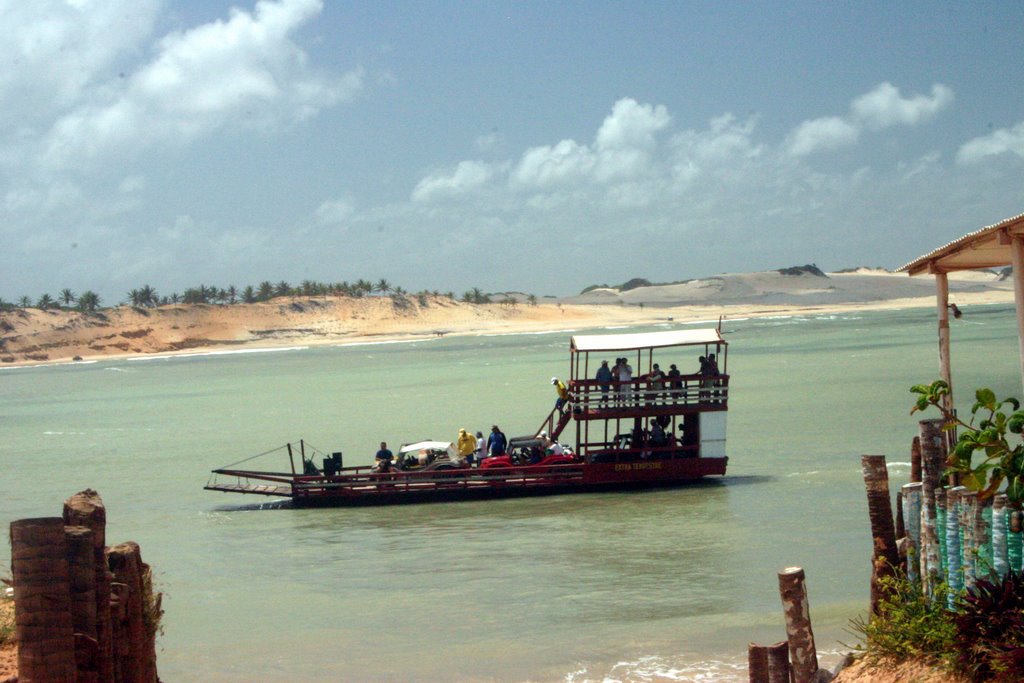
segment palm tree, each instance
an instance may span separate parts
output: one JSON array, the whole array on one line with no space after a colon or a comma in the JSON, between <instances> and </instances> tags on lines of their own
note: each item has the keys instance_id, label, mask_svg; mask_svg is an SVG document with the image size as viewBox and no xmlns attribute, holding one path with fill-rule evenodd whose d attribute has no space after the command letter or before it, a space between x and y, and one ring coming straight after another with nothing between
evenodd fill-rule
<instances>
[{"instance_id":1,"label":"palm tree","mask_svg":"<svg viewBox=\"0 0 1024 683\"><path fill-rule=\"evenodd\" d=\"M537 299L536 295L532 294L530 294L527 299L528 304L531 306L536 306L538 302Z\"/></svg>"},{"instance_id":2,"label":"palm tree","mask_svg":"<svg viewBox=\"0 0 1024 683\"><path fill-rule=\"evenodd\" d=\"M78 309L85 312L93 312L100 306L100 297L94 292L87 290L78 297Z\"/></svg>"},{"instance_id":3,"label":"palm tree","mask_svg":"<svg viewBox=\"0 0 1024 683\"><path fill-rule=\"evenodd\" d=\"M254 289L252 285L247 285L244 289L241 296L244 303L250 304L256 302L256 294Z\"/></svg>"},{"instance_id":4,"label":"palm tree","mask_svg":"<svg viewBox=\"0 0 1024 683\"><path fill-rule=\"evenodd\" d=\"M18 302L18 306L22 308L27 308L31 307L31 300L29 296L24 295L19 298Z\"/></svg>"},{"instance_id":5,"label":"palm tree","mask_svg":"<svg viewBox=\"0 0 1024 683\"><path fill-rule=\"evenodd\" d=\"M374 290L382 294L386 294L391 291L392 288L389 282L386 279L382 278L374 285Z\"/></svg>"},{"instance_id":6,"label":"palm tree","mask_svg":"<svg viewBox=\"0 0 1024 683\"><path fill-rule=\"evenodd\" d=\"M273 284L268 281L264 281L259 284L257 296L258 300L263 301L269 300L273 295Z\"/></svg>"},{"instance_id":7,"label":"palm tree","mask_svg":"<svg viewBox=\"0 0 1024 683\"><path fill-rule=\"evenodd\" d=\"M289 283L282 280L275 287L274 296L288 296L292 294L292 289Z\"/></svg>"},{"instance_id":8,"label":"palm tree","mask_svg":"<svg viewBox=\"0 0 1024 683\"><path fill-rule=\"evenodd\" d=\"M237 301L238 291L234 285L230 285L227 290L228 303L234 305Z\"/></svg>"},{"instance_id":9,"label":"palm tree","mask_svg":"<svg viewBox=\"0 0 1024 683\"><path fill-rule=\"evenodd\" d=\"M70 289L66 288L61 290L59 295L59 299L65 307L69 307L75 302L76 298L75 294Z\"/></svg>"},{"instance_id":10,"label":"palm tree","mask_svg":"<svg viewBox=\"0 0 1024 683\"><path fill-rule=\"evenodd\" d=\"M157 306L158 301L158 295L155 289L146 283L139 292L140 301L142 306L149 307Z\"/></svg>"},{"instance_id":11,"label":"palm tree","mask_svg":"<svg viewBox=\"0 0 1024 683\"><path fill-rule=\"evenodd\" d=\"M37 302L36 307L44 311L54 306L55 302L50 296L49 294L44 293Z\"/></svg>"}]
</instances>

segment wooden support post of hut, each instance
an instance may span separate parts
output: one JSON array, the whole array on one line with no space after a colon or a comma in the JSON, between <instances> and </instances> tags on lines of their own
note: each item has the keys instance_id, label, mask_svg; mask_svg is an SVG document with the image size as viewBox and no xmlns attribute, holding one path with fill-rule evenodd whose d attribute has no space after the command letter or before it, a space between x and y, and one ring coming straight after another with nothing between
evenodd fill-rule
<instances>
[{"instance_id":1,"label":"wooden support post of hut","mask_svg":"<svg viewBox=\"0 0 1024 683\"><path fill-rule=\"evenodd\" d=\"M814 639L810 616L804 569L798 567L788 567L778 573L780 594L784 611L793 683L810 683L814 678L818 669L818 664Z\"/></svg>"},{"instance_id":2,"label":"wooden support post of hut","mask_svg":"<svg viewBox=\"0 0 1024 683\"><path fill-rule=\"evenodd\" d=\"M789 661L788 641L782 641L767 647L768 661L768 683L790 683L791 679L791 669Z\"/></svg>"},{"instance_id":3,"label":"wooden support post of hut","mask_svg":"<svg viewBox=\"0 0 1024 683\"><path fill-rule=\"evenodd\" d=\"M882 596L879 586L883 577L894 575L899 564L899 558L894 527L885 456L879 455L862 455L862 472L867 493L869 516L873 541L871 587L871 613L876 614Z\"/></svg>"},{"instance_id":4,"label":"wooden support post of hut","mask_svg":"<svg viewBox=\"0 0 1024 683\"><path fill-rule=\"evenodd\" d=\"M106 510L103 502L97 491L86 489L65 500L63 508L63 518L66 525L87 527L92 531L96 610L96 638L97 642L96 665L99 681L113 681L111 626L111 575L108 569L105 553L106 537Z\"/></svg>"},{"instance_id":5,"label":"wooden support post of hut","mask_svg":"<svg viewBox=\"0 0 1024 683\"><path fill-rule=\"evenodd\" d=\"M16 520L10 524L15 607L15 632L18 644L18 668L20 680L38 683L76 681L75 653L64 524L60 517Z\"/></svg>"}]
</instances>

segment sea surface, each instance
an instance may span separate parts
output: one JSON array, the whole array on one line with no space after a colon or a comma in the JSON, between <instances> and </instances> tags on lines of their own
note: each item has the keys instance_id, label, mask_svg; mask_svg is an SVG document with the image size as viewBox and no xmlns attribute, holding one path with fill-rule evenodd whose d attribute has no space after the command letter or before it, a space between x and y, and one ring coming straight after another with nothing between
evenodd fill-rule
<instances>
[{"instance_id":1,"label":"sea surface","mask_svg":"<svg viewBox=\"0 0 1024 683\"><path fill-rule=\"evenodd\" d=\"M138 359L0 370L0 520L59 515L64 498L88 486L101 492L109 514L108 542L138 541L166 600L157 660L162 680L231 682L408 681L744 681L747 643L771 644L785 638L776 572L789 565L805 567L816 642L826 664L858 641L848 622L867 609L870 544L860 454L887 454L893 486L907 481L910 441L917 428L908 386L938 377L934 309L724 321L731 381L727 478L665 490L357 509L299 510L260 505L264 500L202 490L211 469L301 438L323 451L342 450L347 465L370 462L379 440L455 439L459 427L485 431L495 423L511 436L536 430L555 400L548 378L567 375L569 329L542 334L444 338L425 341ZM972 307L952 323L953 367L961 411L968 411L978 385L1019 397L1021 384L1012 307ZM695 372L697 355L655 358ZM0 568L10 567L10 548L0 546ZM285 468L267 456L250 464Z\"/></svg>"}]
</instances>

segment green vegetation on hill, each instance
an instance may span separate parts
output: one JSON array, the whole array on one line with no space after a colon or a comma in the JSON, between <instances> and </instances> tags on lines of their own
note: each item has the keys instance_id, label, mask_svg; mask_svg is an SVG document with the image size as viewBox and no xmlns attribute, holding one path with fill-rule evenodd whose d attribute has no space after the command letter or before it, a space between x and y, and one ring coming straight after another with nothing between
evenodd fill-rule
<instances>
[{"instance_id":1,"label":"green vegetation on hill","mask_svg":"<svg viewBox=\"0 0 1024 683\"><path fill-rule=\"evenodd\" d=\"M800 276L806 274L825 278L829 277L814 264L809 264L802 266L797 266L778 269L777 272L785 276Z\"/></svg>"}]
</instances>

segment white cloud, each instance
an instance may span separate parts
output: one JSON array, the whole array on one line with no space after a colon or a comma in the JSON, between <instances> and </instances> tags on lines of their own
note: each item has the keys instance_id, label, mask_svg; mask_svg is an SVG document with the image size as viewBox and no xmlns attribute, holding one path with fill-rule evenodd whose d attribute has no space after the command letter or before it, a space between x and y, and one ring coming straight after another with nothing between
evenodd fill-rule
<instances>
[{"instance_id":1,"label":"white cloud","mask_svg":"<svg viewBox=\"0 0 1024 683\"><path fill-rule=\"evenodd\" d=\"M946 86L939 84L933 85L930 97L922 95L903 98L898 88L887 82L883 82L870 92L854 100L851 106L851 111L854 118L872 129L880 129L899 124L913 126L932 118L941 110L947 107L953 102L954 96L952 90Z\"/></svg>"},{"instance_id":2,"label":"white cloud","mask_svg":"<svg viewBox=\"0 0 1024 683\"><path fill-rule=\"evenodd\" d=\"M316 211L316 216L317 222L321 225L334 225L344 223L348 218L352 216L355 210L353 203L350 199L336 199L326 201L321 204Z\"/></svg>"},{"instance_id":3,"label":"white cloud","mask_svg":"<svg viewBox=\"0 0 1024 683\"><path fill-rule=\"evenodd\" d=\"M111 71L116 75L122 67L125 57L140 49L143 40L150 35L161 3L156 0L108 0L101 2L62 2L58 0L33 0L29 2L0 2L0 108L0 121L18 121L20 125L33 126L78 103L88 89L100 82L109 82Z\"/></svg>"},{"instance_id":4,"label":"white cloud","mask_svg":"<svg viewBox=\"0 0 1024 683\"><path fill-rule=\"evenodd\" d=\"M294 32L321 12L321 0L262 0L251 13L233 8L229 18L166 36L160 41L155 58L128 77L125 86L98 90L95 97L66 114L52 127L47 144L47 162L58 169L111 153L135 154L148 145L185 143L221 127L238 124L265 127L307 118L323 108L354 95L362 87L363 73L358 69L338 79L310 73L305 53L291 40Z\"/></svg>"},{"instance_id":5,"label":"white cloud","mask_svg":"<svg viewBox=\"0 0 1024 683\"><path fill-rule=\"evenodd\" d=\"M412 192L412 200L418 202L429 201L439 197L456 196L478 188L488 182L494 174L493 168L483 162L473 161L462 161L457 166L454 172L450 174L435 174L427 177L420 181Z\"/></svg>"},{"instance_id":6,"label":"white cloud","mask_svg":"<svg viewBox=\"0 0 1024 683\"><path fill-rule=\"evenodd\" d=\"M999 129L988 135L972 139L962 145L957 154L957 161L966 164L976 163L990 157L1008 152L1024 158L1024 121L1008 129Z\"/></svg>"},{"instance_id":7,"label":"white cloud","mask_svg":"<svg viewBox=\"0 0 1024 683\"><path fill-rule=\"evenodd\" d=\"M522 156L511 175L513 183L523 187L544 188L578 181L593 182L606 182L613 179L626 179L639 176L648 171L651 153L656 148L656 135L668 126L671 120L665 107L638 103L628 97L616 102L597 132L593 146L584 145L570 139L563 140L552 146L546 145L528 149Z\"/></svg>"},{"instance_id":8,"label":"white cloud","mask_svg":"<svg viewBox=\"0 0 1024 683\"><path fill-rule=\"evenodd\" d=\"M857 127L842 118L832 116L802 122L790 135L787 145L790 154L797 157L805 156L823 150L830 150L852 145L858 140L860 131Z\"/></svg>"}]
</instances>

